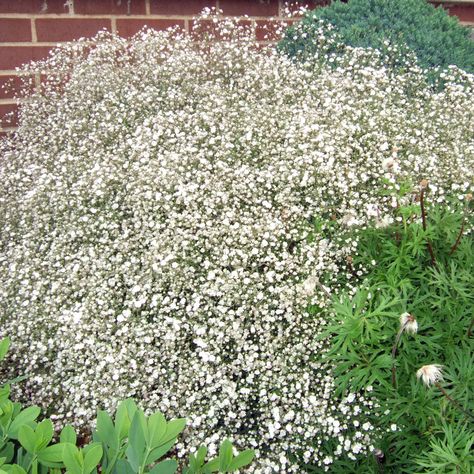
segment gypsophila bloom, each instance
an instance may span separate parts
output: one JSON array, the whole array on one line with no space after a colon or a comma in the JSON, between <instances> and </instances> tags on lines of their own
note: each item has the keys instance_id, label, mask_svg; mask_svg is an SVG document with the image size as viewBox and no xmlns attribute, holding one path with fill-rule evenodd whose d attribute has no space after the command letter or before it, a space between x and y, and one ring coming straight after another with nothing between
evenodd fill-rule
<instances>
[{"instance_id":1,"label":"gypsophila bloom","mask_svg":"<svg viewBox=\"0 0 474 474\"><path fill-rule=\"evenodd\" d=\"M387 158L382 161L382 169L388 172L395 173L399 171L399 167L397 162L395 158L391 157Z\"/></svg>"},{"instance_id":2,"label":"gypsophila bloom","mask_svg":"<svg viewBox=\"0 0 474 474\"><path fill-rule=\"evenodd\" d=\"M411 314L407 312L404 313L400 315L400 327L401 331L404 331L408 333L415 334L417 333L418 328L418 324L416 318Z\"/></svg>"},{"instance_id":3,"label":"gypsophila bloom","mask_svg":"<svg viewBox=\"0 0 474 474\"><path fill-rule=\"evenodd\" d=\"M427 365L423 366L418 370L416 374L417 378L422 380L423 383L427 386L434 384L442 380L442 366L435 364Z\"/></svg>"},{"instance_id":4,"label":"gypsophila bloom","mask_svg":"<svg viewBox=\"0 0 474 474\"><path fill-rule=\"evenodd\" d=\"M433 199L441 200L457 185L457 193L471 193L474 168L473 122L470 117L472 78L461 88L452 70L441 93L426 88L421 71L389 72L376 51L353 49L333 67L325 63L297 63L255 44L252 28L207 12L189 37L175 31L144 31L127 40L107 33L60 47L46 61L27 66L28 75L43 74L46 81L23 102L18 133L0 144L0 324L15 345L10 364L0 369L7 379L19 372L34 375L13 388L15 396L49 409L58 427L69 421L82 428L89 426L98 408L113 410L120 399L134 396L147 411L159 409L169 417L186 416L190 423L176 453L182 458L190 447L205 443L213 456L221 439L231 438L237 448L256 448L258 456L250 472L302 472L293 454L301 452L301 461L328 469L337 456L367 456L377 430L352 429L364 425L375 404L361 393L338 399L332 374L322 356L328 344L318 338L327 320L328 295L347 270L347 257L357 254L358 238L346 232L394 216L396 205L391 197L380 192L390 178L381 165L396 145L399 178L416 182L429 175ZM331 219L333 238L328 239L324 222ZM323 452L328 439L335 442L334 453ZM308 299L322 312L309 314ZM321 41L331 42L321 30Z\"/></svg>"}]
</instances>

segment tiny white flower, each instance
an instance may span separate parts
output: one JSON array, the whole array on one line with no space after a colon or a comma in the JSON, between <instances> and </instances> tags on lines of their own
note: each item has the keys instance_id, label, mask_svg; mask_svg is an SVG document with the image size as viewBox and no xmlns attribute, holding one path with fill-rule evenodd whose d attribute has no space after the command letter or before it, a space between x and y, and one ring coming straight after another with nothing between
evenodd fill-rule
<instances>
[{"instance_id":1,"label":"tiny white flower","mask_svg":"<svg viewBox=\"0 0 474 474\"><path fill-rule=\"evenodd\" d=\"M387 214L380 218L381 217L377 217L375 223L376 228L385 228L392 224L394 220L391 216Z\"/></svg>"},{"instance_id":2,"label":"tiny white flower","mask_svg":"<svg viewBox=\"0 0 474 474\"><path fill-rule=\"evenodd\" d=\"M399 171L399 166L397 161L392 157L388 158L387 158L382 161L382 169L387 172L390 172L395 173Z\"/></svg>"},{"instance_id":3,"label":"tiny white flower","mask_svg":"<svg viewBox=\"0 0 474 474\"><path fill-rule=\"evenodd\" d=\"M302 293L306 296L310 296L314 294L317 285L319 281L317 277L313 276L310 276L303 282L302 287Z\"/></svg>"}]
</instances>

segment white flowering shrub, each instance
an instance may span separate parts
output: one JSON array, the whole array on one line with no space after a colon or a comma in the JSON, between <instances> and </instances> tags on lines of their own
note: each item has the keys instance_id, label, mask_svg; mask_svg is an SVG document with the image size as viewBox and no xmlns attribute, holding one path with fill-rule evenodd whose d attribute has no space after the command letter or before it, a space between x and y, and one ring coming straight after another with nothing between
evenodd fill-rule
<instances>
[{"instance_id":1,"label":"white flowering shrub","mask_svg":"<svg viewBox=\"0 0 474 474\"><path fill-rule=\"evenodd\" d=\"M177 455L204 441L212 452L218 439L231 438L238 448L256 448L255 472L299 472L299 462L313 463L327 468L338 455L364 455L371 449L376 429L363 418L375 405L367 392L336 398L330 368L324 362L325 345L315 337L325 324L324 308L349 255L357 251L357 238L347 233L347 227L389 223L394 202L380 190L399 179L429 179L433 194L441 201L444 194L471 190L474 167L474 122L472 118L472 77L464 76L463 86L454 78L441 93L430 92L416 70L394 74L378 60L376 54L355 49L337 68L309 63L296 64L272 50L259 50L244 27L206 17L190 38L173 32L144 31L129 41L108 34L63 46L46 61L28 66L30 72L50 74L40 90L33 91L23 106L18 134L1 145L0 188L0 320L2 331L11 336L14 348L7 371L31 374L16 395L45 407L58 424L68 421L85 428L99 407L113 409L122 398L135 397L147 410L162 410L167 417L185 416L192 422ZM329 455L322 447L329 440L337 446ZM322 309L314 315L307 312L308 302ZM333 228L333 239L327 239L327 227Z\"/></svg>"}]
</instances>

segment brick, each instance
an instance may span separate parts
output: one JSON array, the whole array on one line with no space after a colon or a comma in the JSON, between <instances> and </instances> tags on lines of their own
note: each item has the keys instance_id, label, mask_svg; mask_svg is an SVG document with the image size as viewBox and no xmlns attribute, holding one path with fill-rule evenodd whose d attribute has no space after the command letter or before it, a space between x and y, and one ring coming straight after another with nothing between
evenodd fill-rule
<instances>
[{"instance_id":1,"label":"brick","mask_svg":"<svg viewBox=\"0 0 474 474\"><path fill-rule=\"evenodd\" d=\"M286 8L282 8L282 13L281 11L282 16L286 16L289 12L292 16L296 16L300 9L304 8L308 10L312 10L319 7L323 7L329 5L331 2L331 0L294 0L287 3Z\"/></svg>"},{"instance_id":2,"label":"brick","mask_svg":"<svg viewBox=\"0 0 474 474\"><path fill-rule=\"evenodd\" d=\"M66 4L65 0L0 0L0 13L15 13L38 14L54 14L69 13L69 9Z\"/></svg>"},{"instance_id":3,"label":"brick","mask_svg":"<svg viewBox=\"0 0 474 474\"><path fill-rule=\"evenodd\" d=\"M5 99L12 98L19 94L20 89L22 85L22 81L20 77L16 75L6 75L4 76L0 76L0 99Z\"/></svg>"},{"instance_id":4,"label":"brick","mask_svg":"<svg viewBox=\"0 0 474 474\"><path fill-rule=\"evenodd\" d=\"M462 5L458 4L458 5L449 6L448 9L449 14L453 16L457 16L461 22L474 23L474 4L470 5Z\"/></svg>"},{"instance_id":5,"label":"brick","mask_svg":"<svg viewBox=\"0 0 474 474\"><path fill-rule=\"evenodd\" d=\"M156 30L163 30L176 25L183 29L184 29L184 20L160 19L117 19L117 29L119 34L124 37L129 37L135 34L145 26L152 28Z\"/></svg>"},{"instance_id":6,"label":"brick","mask_svg":"<svg viewBox=\"0 0 474 474\"><path fill-rule=\"evenodd\" d=\"M83 37L92 37L100 30L105 28L111 32L111 23L109 19L36 19L36 29L38 41L53 42L69 41Z\"/></svg>"},{"instance_id":7,"label":"brick","mask_svg":"<svg viewBox=\"0 0 474 474\"><path fill-rule=\"evenodd\" d=\"M13 127L18 125L18 106L15 104L0 104L0 125L2 128Z\"/></svg>"},{"instance_id":8,"label":"brick","mask_svg":"<svg viewBox=\"0 0 474 474\"><path fill-rule=\"evenodd\" d=\"M0 18L0 42L28 42L32 40L31 31L31 21L28 19L22 19Z\"/></svg>"},{"instance_id":9,"label":"brick","mask_svg":"<svg viewBox=\"0 0 474 474\"><path fill-rule=\"evenodd\" d=\"M43 46L2 46L0 49L0 70L12 70L32 60L38 60L46 58L52 48Z\"/></svg>"},{"instance_id":10,"label":"brick","mask_svg":"<svg viewBox=\"0 0 474 474\"><path fill-rule=\"evenodd\" d=\"M145 0L74 0L74 12L77 14L82 14L89 15L87 14L100 15L142 15L146 14Z\"/></svg>"},{"instance_id":11,"label":"brick","mask_svg":"<svg viewBox=\"0 0 474 474\"><path fill-rule=\"evenodd\" d=\"M222 38L216 29L216 23L210 20L203 20L198 23L194 20L190 20L190 29L193 34L196 35L198 40L201 39L201 35L205 35L210 34L215 36L217 40ZM239 20L237 23L249 29L253 29L253 26L251 20ZM194 30L194 29L199 23L198 29Z\"/></svg>"},{"instance_id":12,"label":"brick","mask_svg":"<svg viewBox=\"0 0 474 474\"><path fill-rule=\"evenodd\" d=\"M224 15L237 16L241 16L245 15L252 16L277 16L279 12L279 4L278 0L220 0L219 5L222 10Z\"/></svg>"},{"instance_id":13,"label":"brick","mask_svg":"<svg viewBox=\"0 0 474 474\"><path fill-rule=\"evenodd\" d=\"M199 14L204 8L216 7L216 0L178 0L180 1L172 0L151 0L150 5L150 10L152 14L163 15L181 15L186 16Z\"/></svg>"}]
</instances>

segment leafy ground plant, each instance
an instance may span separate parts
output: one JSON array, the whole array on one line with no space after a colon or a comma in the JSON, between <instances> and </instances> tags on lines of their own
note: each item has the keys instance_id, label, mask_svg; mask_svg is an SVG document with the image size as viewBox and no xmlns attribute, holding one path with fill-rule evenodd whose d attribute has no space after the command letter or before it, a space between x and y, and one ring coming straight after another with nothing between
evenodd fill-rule
<instances>
[{"instance_id":1,"label":"leafy ground plant","mask_svg":"<svg viewBox=\"0 0 474 474\"><path fill-rule=\"evenodd\" d=\"M346 294L334 299L332 319L324 336L333 338L327 357L334 366L339 393L371 392L380 405L367 421L366 430L379 425L384 433L374 447L373 454L360 463L340 462L333 466L334 472L359 472L363 469L372 472L450 472L469 473L472 466L474 403L471 391L474 384L473 365L472 309L474 305L474 253L472 207L472 195L462 195L443 206L429 203L429 184L423 180L419 187L398 186L396 194L398 218L391 224L382 228L371 228L361 231L359 251L352 262L353 268L364 267L370 268L356 294ZM393 192L395 188L388 186L388 192Z\"/></svg>"},{"instance_id":2,"label":"leafy ground plant","mask_svg":"<svg viewBox=\"0 0 474 474\"><path fill-rule=\"evenodd\" d=\"M106 411L99 411L91 442L81 447L77 447L77 435L72 425L66 425L59 434L59 441L54 441L54 427L51 419L45 419L39 422L40 408L33 406L23 409L19 403L14 403L9 398L11 387L7 384L0 388L0 474L35 474L42 472L60 473L65 469L68 474L88 474L100 472L108 474L141 474L145 473L160 474L174 474L178 469L178 461L169 458L169 454L186 425L186 419L175 419L168 422L160 411L148 416L130 399L119 403L114 420ZM221 444L218 456L206 462L207 448L201 445L196 454L190 454L189 465L182 471L188 474L230 473L243 469L251 463L254 457L254 450L243 451L235 456L232 444L228 439ZM0 362L4 357L11 342L5 337L0 343Z\"/></svg>"}]
</instances>

